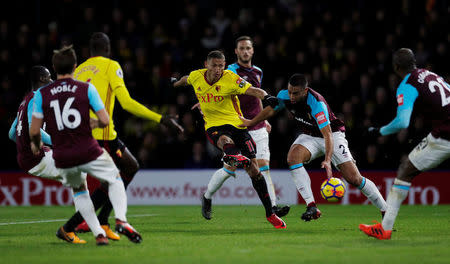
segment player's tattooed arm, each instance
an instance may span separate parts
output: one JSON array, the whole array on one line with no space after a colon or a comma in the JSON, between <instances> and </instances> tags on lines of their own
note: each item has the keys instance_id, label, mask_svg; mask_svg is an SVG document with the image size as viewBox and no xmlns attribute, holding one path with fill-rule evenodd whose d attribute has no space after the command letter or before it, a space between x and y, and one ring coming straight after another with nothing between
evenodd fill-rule
<instances>
[{"instance_id":1,"label":"player's tattooed arm","mask_svg":"<svg viewBox=\"0 0 450 264\"><path fill-rule=\"evenodd\" d=\"M248 95L256 97L262 100L268 95L265 91L259 88L253 87L254 86L250 87L246 90L245 94Z\"/></svg>"},{"instance_id":2,"label":"player's tattooed arm","mask_svg":"<svg viewBox=\"0 0 450 264\"><path fill-rule=\"evenodd\" d=\"M324 138L325 144L325 156L324 160L321 164L321 168L324 168L326 171L328 179L332 177L331 161L332 153L333 155L334 144L332 135L332 131L330 125L327 125L320 130Z\"/></svg>"}]
</instances>

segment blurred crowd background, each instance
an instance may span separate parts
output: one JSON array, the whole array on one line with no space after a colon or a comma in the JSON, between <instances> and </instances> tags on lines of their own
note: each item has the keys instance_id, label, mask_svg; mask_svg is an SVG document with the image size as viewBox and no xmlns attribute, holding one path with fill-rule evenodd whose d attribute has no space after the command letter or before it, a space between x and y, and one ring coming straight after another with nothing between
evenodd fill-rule
<instances>
[{"instance_id":1,"label":"blurred crowd background","mask_svg":"<svg viewBox=\"0 0 450 264\"><path fill-rule=\"evenodd\" d=\"M288 0L266 1L118 1L30 1L19 0L9 3L10 8L2 8L0 19L0 117L2 154L1 169L17 170L15 144L7 138L7 134L23 95L30 89L29 70L32 65L41 64L51 69L51 52L65 44L74 44L80 64L89 57L88 41L93 32L102 31L108 34L112 42L112 58L120 63L124 70L125 82L133 98L157 112L177 114L186 131L185 135L178 135L154 123L137 118L125 112L117 102L114 117L119 136L138 159L142 168L212 168L221 166L220 155L206 140L201 115L190 107L197 101L191 88L177 89L169 87L170 76L182 76L202 67L207 53L214 48L224 50L229 64L234 63L236 59L234 52L235 39L242 35L250 35L254 40L255 55L253 62L263 70L262 88L274 95L287 87L287 80L294 73L306 73L309 79L310 86L324 96L335 113L345 122L350 149L360 169L396 169L400 161L429 131L426 120L415 114L409 128L395 135L374 139L364 134L368 127L385 125L393 119L396 113L395 90L400 81L393 73L391 65L391 53L401 47L411 48L416 54L418 65L433 71L450 81L449 58L450 31L448 27L450 14L449 1L441 0L355 1L302 1ZM299 124L286 111L269 120L273 127L270 136L271 168L287 168L286 154L297 135ZM320 159L307 167L318 170ZM439 168L450 169L448 161Z\"/></svg>"}]
</instances>

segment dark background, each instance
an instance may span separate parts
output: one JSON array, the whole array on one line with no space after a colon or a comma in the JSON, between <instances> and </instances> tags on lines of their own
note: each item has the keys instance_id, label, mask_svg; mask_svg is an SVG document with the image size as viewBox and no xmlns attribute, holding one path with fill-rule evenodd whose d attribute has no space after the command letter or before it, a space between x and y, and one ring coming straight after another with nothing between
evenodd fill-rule
<instances>
[{"instance_id":1,"label":"dark background","mask_svg":"<svg viewBox=\"0 0 450 264\"><path fill-rule=\"evenodd\" d=\"M411 0L395 1L225 1L95 1L9 1L10 8L2 7L0 13L0 114L2 157L0 165L3 170L17 170L15 144L7 138L7 134L23 95L30 89L29 70L32 65L41 64L51 69L51 52L65 44L74 44L80 64L89 57L88 41L92 32L103 31L110 36L112 43L112 58L120 63L124 71L125 82L133 98L159 113L177 113L186 129L184 137L177 135L154 123L134 117L116 104L114 119L119 136L138 159L142 168L198 168L221 167L220 154L206 141L200 114L189 109L196 101L190 88L174 89L169 87L168 80L171 76L182 76L202 67L205 56L211 49L223 49L230 64L235 61L234 40L241 35L248 35L254 38L255 46L254 64L263 69L264 74L262 88L274 95L286 86L287 79L295 72L308 74L311 87L319 92L326 98L332 109L346 124L349 146L360 169L396 169L400 161L430 130L425 119L415 114L409 128L397 134L377 139L368 138L365 134L367 127L385 125L393 119L396 113L395 90L400 81L393 73L391 67L391 53L401 47L411 48L416 54L418 65L436 72L449 82L449 0L424 1ZM286 154L297 133L298 124L285 112L269 120L273 127L270 138L271 168L287 168ZM321 160L317 159L309 168L318 168ZM450 169L448 160L439 168Z\"/></svg>"}]
</instances>

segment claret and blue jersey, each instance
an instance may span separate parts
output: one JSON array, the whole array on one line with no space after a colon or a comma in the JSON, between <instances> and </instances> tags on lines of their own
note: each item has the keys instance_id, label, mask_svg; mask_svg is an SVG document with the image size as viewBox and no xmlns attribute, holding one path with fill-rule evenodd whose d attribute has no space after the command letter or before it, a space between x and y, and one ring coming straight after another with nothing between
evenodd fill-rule
<instances>
[{"instance_id":1,"label":"claret and blue jersey","mask_svg":"<svg viewBox=\"0 0 450 264\"><path fill-rule=\"evenodd\" d=\"M450 139L450 86L441 77L434 73L424 69L417 69L406 75L398 87L396 96L398 105L397 110L397 114L393 121L387 125L380 128L381 135L388 135L396 132L409 126L412 113L414 109L415 102L420 101L421 107L417 110L423 114L426 120L431 123L432 133L434 137L439 138Z\"/></svg>"},{"instance_id":2,"label":"claret and blue jersey","mask_svg":"<svg viewBox=\"0 0 450 264\"><path fill-rule=\"evenodd\" d=\"M90 108L95 112L105 108L95 87L91 84L67 78L68 79L60 79L41 89L34 95L33 113L32 115L37 118L43 118L46 123L46 127L47 131L51 137L53 145L53 157L57 168L67 168L77 166L94 160L104 152L93 137L90 125L90 118L89 114Z\"/></svg>"},{"instance_id":3,"label":"claret and blue jersey","mask_svg":"<svg viewBox=\"0 0 450 264\"><path fill-rule=\"evenodd\" d=\"M232 71L241 77L248 82L252 84L253 87L261 88L261 84L263 76L262 69L254 65L253 64L250 68L242 66L237 63L233 63L228 66L228 70ZM254 118L257 114L261 111L262 107L260 99L253 96L243 94L238 96L242 113L245 118L250 119ZM248 130L256 130L265 127L265 122L261 122L253 126L248 128Z\"/></svg>"},{"instance_id":4,"label":"claret and blue jersey","mask_svg":"<svg viewBox=\"0 0 450 264\"><path fill-rule=\"evenodd\" d=\"M343 122L334 115L323 96L312 89L308 87L307 99L303 102L291 103L288 93L288 90L281 90L276 97L279 99L279 103L277 107L275 107L275 111L279 111L284 108L285 108L293 114L296 120L301 123L300 130L301 128L302 133L317 137L322 137L321 129L330 124L332 132L336 132L338 131L345 132L345 127Z\"/></svg>"}]
</instances>

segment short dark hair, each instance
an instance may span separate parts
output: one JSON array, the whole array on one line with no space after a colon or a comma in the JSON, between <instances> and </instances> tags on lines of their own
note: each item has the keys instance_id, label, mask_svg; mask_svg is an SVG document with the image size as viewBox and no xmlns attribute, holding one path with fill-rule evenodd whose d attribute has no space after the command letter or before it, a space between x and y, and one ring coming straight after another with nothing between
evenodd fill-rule
<instances>
[{"instance_id":1,"label":"short dark hair","mask_svg":"<svg viewBox=\"0 0 450 264\"><path fill-rule=\"evenodd\" d=\"M76 53L75 52L72 45L68 46L65 46L59 50L55 50L52 59L53 66L56 73L61 75L66 74L71 74L74 70L74 65L76 65L77 61Z\"/></svg>"},{"instance_id":2,"label":"short dark hair","mask_svg":"<svg viewBox=\"0 0 450 264\"><path fill-rule=\"evenodd\" d=\"M304 89L305 88L307 87L308 83L308 82L305 75L303 74L295 73L297 74L293 74L289 79L288 83L292 86L299 86Z\"/></svg>"},{"instance_id":3,"label":"short dark hair","mask_svg":"<svg viewBox=\"0 0 450 264\"><path fill-rule=\"evenodd\" d=\"M416 68L416 61L415 56L412 50L407 48L401 48L394 53L393 58L393 64L398 66L402 71L410 72Z\"/></svg>"},{"instance_id":4,"label":"short dark hair","mask_svg":"<svg viewBox=\"0 0 450 264\"><path fill-rule=\"evenodd\" d=\"M236 48L237 46L240 41L244 41L247 40L251 42L251 43L253 47L253 41L251 37L249 36L241 36L237 38L235 42Z\"/></svg>"},{"instance_id":5,"label":"short dark hair","mask_svg":"<svg viewBox=\"0 0 450 264\"><path fill-rule=\"evenodd\" d=\"M108 36L105 33L101 32L96 32L94 33L93 33L90 39L89 45L91 54L95 55L100 54L108 53L110 48L110 40Z\"/></svg>"},{"instance_id":6,"label":"short dark hair","mask_svg":"<svg viewBox=\"0 0 450 264\"><path fill-rule=\"evenodd\" d=\"M207 60L214 59L224 59L225 61L225 56L223 52L219 50L214 50L210 52L209 52L207 56Z\"/></svg>"},{"instance_id":7,"label":"short dark hair","mask_svg":"<svg viewBox=\"0 0 450 264\"><path fill-rule=\"evenodd\" d=\"M49 70L45 67L40 65L36 65L32 67L30 71L30 79L32 87L33 88L38 88L42 82L41 78L47 76L47 71Z\"/></svg>"}]
</instances>

